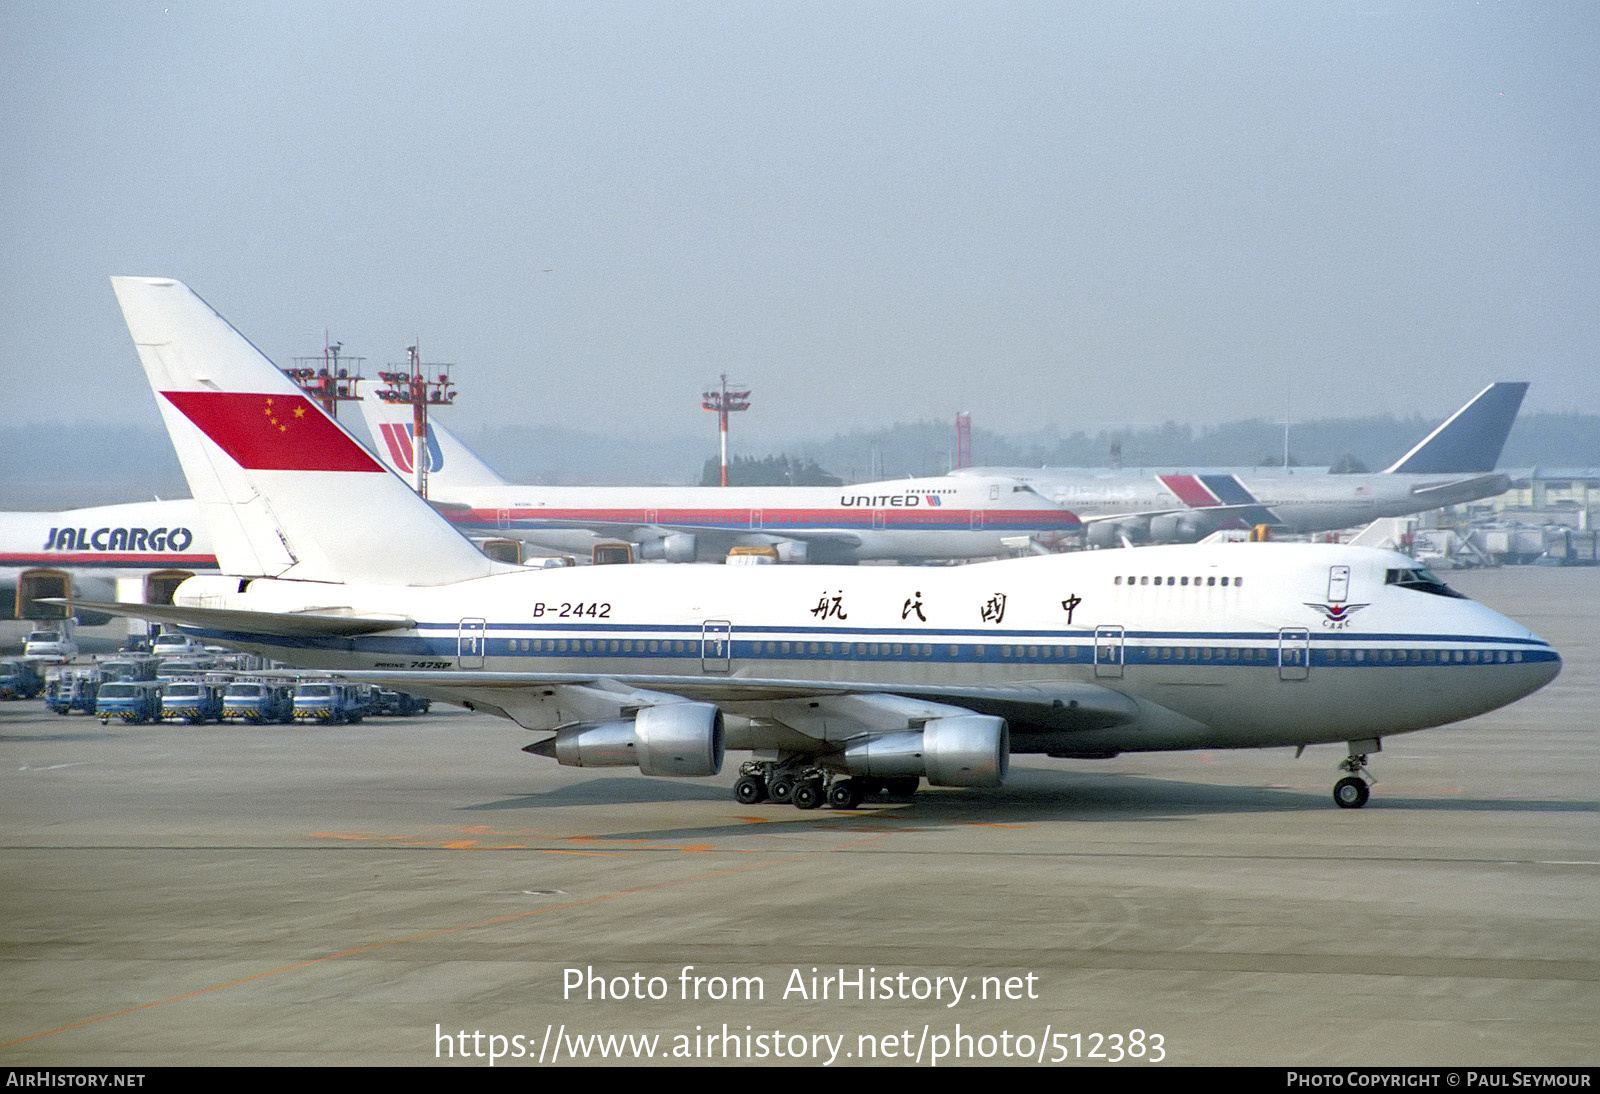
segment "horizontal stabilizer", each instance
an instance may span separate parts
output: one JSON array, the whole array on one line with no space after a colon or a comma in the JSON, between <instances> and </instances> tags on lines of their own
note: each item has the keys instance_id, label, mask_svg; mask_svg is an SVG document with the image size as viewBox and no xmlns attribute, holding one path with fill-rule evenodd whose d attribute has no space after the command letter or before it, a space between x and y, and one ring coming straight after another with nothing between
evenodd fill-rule
<instances>
[{"instance_id":1,"label":"horizontal stabilizer","mask_svg":"<svg viewBox=\"0 0 1600 1094\"><path fill-rule=\"evenodd\" d=\"M1413 497L1425 500L1431 494L1456 496L1465 488L1472 487L1480 491L1479 497L1492 497L1510 489L1511 481L1508 475L1501 473L1494 473L1474 477L1458 478L1442 482L1416 486L1410 491Z\"/></svg>"}]
</instances>

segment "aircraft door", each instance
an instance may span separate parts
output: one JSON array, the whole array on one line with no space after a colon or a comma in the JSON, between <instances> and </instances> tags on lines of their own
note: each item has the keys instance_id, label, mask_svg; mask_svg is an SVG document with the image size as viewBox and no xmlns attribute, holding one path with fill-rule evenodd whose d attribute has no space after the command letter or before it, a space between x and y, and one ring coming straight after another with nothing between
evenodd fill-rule
<instances>
[{"instance_id":1,"label":"aircraft door","mask_svg":"<svg viewBox=\"0 0 1600 1094\"><path fill-rule=\"evenodd\" d=\"M1327 599L1329 604L1342 604L1348 599L1350 572L1348 565L1338 565L1330 567Z\"/></svg>"},{"instance_id":2,"label":"aircraft door","mask_svg":"<svg viewBox=\"0 0 1600 1094\"><path fill-rule=\"evenodd\" d=\"M703 622L701 643L702 671L709 673L725 673L731 671L732 629L730 621L708 620Z\"/></svg>"},{"instance_id":3,"label":"aircraft door","mask_svg":"<svg viewBox=\"0 0 1600 1094\"><path fill-rule=\"evenodd\" d=\"M1103 625L1095 627L1095 676L1099 678L1119 678L1123 677L1124 661L1124 628L1119 625Z\"/></svg>"},{"instance_id":4,"label":"aircraft door","mask_svg":"<svg viewBox=\"0 0 1600 1094\"><path fill-rule=\"evenodd\" d=\"M1279 633L1279 678L1284 681L1298 681L1307 679L1309 674L1311 650L1308 630L1304 628L1282 628Z\"/></svg>"},{"instance_id":5,"label":"aircraft door","mask_svg":"<svg viewBox=\"0 0 1600 1094\"><path fill-rule=\"evenodd\" d=\"M484 662L486 639L486 620L482 618L464 618L459 621L458 632L458 667L464 669L478 669L484 667Z\"/></svg>"},{"instance_id":6,"label":"aircraft door","mask_svg":"<svg viewBox=\"0 0 1600 1094\"><path fill-rule=\"evenodd\" d=\"M970 529L975 531L983 529L985 522L985 511L980 509L975 509L970 511L969 518L969 525Z\"/></svg>"},{"instance_id":7,"label":"aircraft door","mask_svg":"<svg viewBox=\"0 0 1600 1094\"><path fill-rule=\"evenodd\" d=\"M882 510L872 510L872 526L873 530L878 531L884 530L887 525L887 513Z\"/></svg>"},{"instance_id":8,"label":"aircraft door","mask_svg":"<svg viewBox=\"0 0 1600 1094\"><path fill-rule=\"evenodd\" d=\"M496 527L501 530L508 529L511 525L511 511L505 508L501 508L496 510Z\"/></svg>"},{"instance_id":9,"label":"aircraft door","mask_svg":"<svg viewBox=\"0 0 1600 1094\"><path fill-rule=\"evenodd\" d=\"M763 510L759 509L751 509L749 512L749 528L754 530L763 528Z\"/></svg>"}]
</instances>

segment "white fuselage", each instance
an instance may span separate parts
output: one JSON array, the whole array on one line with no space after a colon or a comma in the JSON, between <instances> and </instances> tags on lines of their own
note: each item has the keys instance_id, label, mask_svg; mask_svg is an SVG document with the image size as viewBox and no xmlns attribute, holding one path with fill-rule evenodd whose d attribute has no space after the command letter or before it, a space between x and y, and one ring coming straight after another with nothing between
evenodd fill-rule
<instances>
[{"instance_id":1,"label":"white fuselage","mask_svg":"<svg viewBox=\"0 0 1600 1094\"><path fill-rule=\"evenodd\" d=\"M416 628L355 638L257 639L220 630L201 633L306 667L407 672L465 671L599 675L650 688L650 677L677 681L788 681L929 691L992 688L1001 699L1040 695L1037 706L1011 715L1012 749L1082 756L1136 750L1285 745L1371 738L1455 721L1503 705L1539 687L1559 671L1559 655L1529 630L1470 600L1387 584L1391 572L1416 565L1405 556L1361 548L1260 544L1167 548L1020 559L945 569L603 567L501 574L446 586L403 588L253 580L241 594L232 579L192 578L175 602L204 607L399 615L416 621ZM1129 704L1103 727L1085 726L1075 710L1052 724L1049 689L1073 683L1090 685ZM721 704L729 712L759 715L759 690Z\"/></svg>"},{"instance_id":2,"label":"white fuselage","mask_svg":"<svg viewBox=\"0 0 1600 1094\"><path fill-rule=\"evenodd\" d=\"M1052 501L1077 513L1086 522L1127 523L1135 541L1147 538L1159 542L1191 541L1222 527L1267 524L1295 533L1330 531L1360 526L1380 517L1403 516L1495 496L1510 488L1510 478L1498 473L1426 474L1329 474L1325 472L1265 473L1248 471L1184 472L1135 472L1085 469L996 467L976 470L982 473L1011 476L1030 485Z\"/></svg>"},{"instance_id":3,"label":"white fuselage","mask_svg":"<svg viewBox=\"0 0 1600 1094\"><path fill-rule=\"evenodd\" d=\"M196 504L190 498L103 506L52 512L0 512L0 586L31 588L34 578L54 574L70 585L70 589L42 589L40 595L74 595L88 599L111 599L117 581L162 571L215 572L218 564Z\"/></svg>"},{"instance_id":4,"label":"white fuselage","mask_svg":"<svg viewBox=\"0 0 1600 1094\"><path fill-rule=\"evenodd\" d=\"M551 550L581 551L606 538L661 544L673 561L719 561L734 546L764 546L787 541L804 542L813 561L847 562L904 559L969 559L1001 556L1013 542L1032 536L1055 537L1078 530L1077 516L1012 480L944 477L833 487L545 487L513 485L466 487L436 494L442 511L460 530L475 535L511 536Z\"/></svg>"}]
</instances>

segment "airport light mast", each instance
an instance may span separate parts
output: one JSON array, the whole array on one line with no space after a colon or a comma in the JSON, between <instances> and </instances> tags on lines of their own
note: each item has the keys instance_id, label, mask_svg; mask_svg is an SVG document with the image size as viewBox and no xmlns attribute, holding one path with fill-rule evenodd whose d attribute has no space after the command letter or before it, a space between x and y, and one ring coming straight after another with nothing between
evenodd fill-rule
<instances>
[{"instance_id":1,"label":"airport light mast","mask_svg":"<svg viewBox=\"0 0 1600 1094\"><path fill-rule=\"evenodd\" d=\"M341 355L342 343L328 343L325 332L325 347L322 356L294 357L295 367L281 370L312 398L317 400L331 417L337 418L337 406L339 402L355 401L360 398L358 387L363 378L360 374L365 358Z\"/></svg>"},{"instance_id":2,"label":"airport light mast","mask_svg":"<svg viewBox=\"0 0 1600 1094\"><path fill-rule=\"evenodd\" d=\"M386 386L375 391L376 397L387 403L410 405L413 409L412 442L412 460L415 490L423 499L427 498L427 477L429 458L427 417L429 407L451 405L457 394L450 380L448 371L452 365L422 364L418 344L407 347L408 361L405 365L390 365L389 370L378 372L379 378Z\"/></svg>"},{"instance_id":3,"label":"airport light mast","mask_svg":"<svg viewBox=\"0 0 1600 1094\"><path fill-rule=\"evenodd\" d=\"M727 450L729 413L748 410L750 391L729 391L726 374L720 374L720 390L703 392L702 409L718 412L719 418L721 474L721 486L728 487L728 459Z\"/></svg>"}]
</instances>

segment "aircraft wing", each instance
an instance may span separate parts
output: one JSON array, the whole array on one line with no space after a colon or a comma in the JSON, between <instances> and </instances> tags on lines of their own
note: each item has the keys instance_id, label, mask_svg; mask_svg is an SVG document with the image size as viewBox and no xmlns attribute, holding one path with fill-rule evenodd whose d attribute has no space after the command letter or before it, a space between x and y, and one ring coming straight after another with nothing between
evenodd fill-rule
<instances>
[{"instance_id":1,"label":"aircraft wing","mask_svg":"<svg viewBox=\"0 0 1600 1094\"><path fill-rule=\"evenodd\" d=\"M540 707L581 706L578 697L561 695L562 689L580 689L607 694L619 708L639 707L674 698L715 704L729 713L765 718L805 732L813 719L828 715L828 701L858 700L847 716L835 704L831 716L859 723L861 733L889 727L873 725L874 706L880 707L888 720L904 719L903 711L885 709L897 697L1004 718L1014 730L1066 732L1106 728L1131 723L1142 715L1140 703L1127 695L1093 684L1062 681L994 687L923 684L848 683L831 680L801 681L730 676L602 675L471 671L339 670L338 676L360 683L367 683L503 714L530 729L554 728L560 722ZM823 703L823 716L814 712Z\"/></svg>"},{"instance_id":2,"label":"aircraft wing","mask_svg":"<svg viewBox=\"0 0 1600 1094\"><path fill-rule=\"evenodd\" d=\"M603 521L589 519L562 526L582 529L640 540L672 534L692 535L708 543L737 545L756 536L773 543L785 541L855 547L862 545L858 534L842 529L833 529L768 531L758 528L709 528L702 526L664 523L644 524L634 521Z\"/></svg>"},{"instance_id":3,"label":"aircraft wing","mask_svg":"<svg viewBox=\"0 0 1600 1094\"><path fill-rule=\"evenodd\" d=\"M401 616L357 615L347 608L330 606L294 613L280 613L135 603L99 602L62 598L42 598L37 602L58 604L104 612L108 614L215 630L286 637L348 637L416 627L415 621Z\"/></svg>"}]
</instances>

